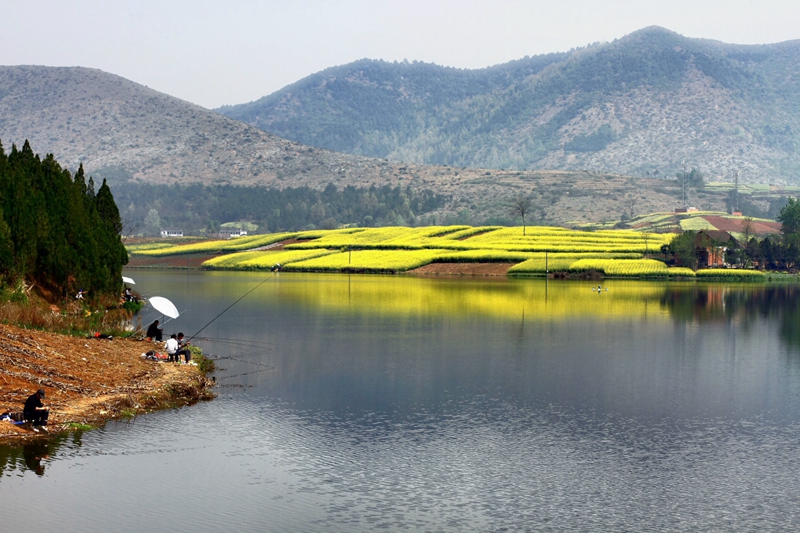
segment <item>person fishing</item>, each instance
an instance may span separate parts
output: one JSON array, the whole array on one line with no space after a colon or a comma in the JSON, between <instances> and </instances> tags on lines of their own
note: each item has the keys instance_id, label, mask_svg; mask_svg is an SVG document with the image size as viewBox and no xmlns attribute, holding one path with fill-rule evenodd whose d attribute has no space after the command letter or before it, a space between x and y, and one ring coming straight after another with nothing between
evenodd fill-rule
<instances>
[{"instance_id":1,"label":"person fishing","mask_svg":"<svg viewBox=\"0 0 800 533\"><path fill-rule=\"evenodd\" d=\"M159 320L155 320L147 329L146 336L158 342L162 341L163 335L163 329L159 327Z\"/></svg>"},{"instance_id":2,"label":"person fishing","mask_svg":"<svg viewBox=\"0 0 800 533\"><path fill-rule=\"evenodd\" d=\"M191 343L183 340L185 335L180 331L177 336L178 348L176 352L176 360L180 362L180 356L183 355L186 364L190 363L191 358L191 354L188 345Z\"/></svg>"},{"instance_id":3,"label":"person fishing","mask_svg":"<svg viewBox=\"0 0 800 533\"><path fill-rule=\"evenodd\" d=\"M168 356L168 362L179 362L179 357L178 353L179 345L175 334L172 334L165 344L164 348Z\"/></svg>"},{"instance_id":4,"label":"person fishing","mask_svg":"<svg viewBox=\"0 0 800 533\"><path fill-rule=\"evenodd\" d=\"M41 387L37 392L28 397L24 405L23 412L25 420L32 423L33 426L42 426L47 424L49 412L49 407L45 407L42 401L45 397L45 391Z\"/></svg>"}]
</instances>

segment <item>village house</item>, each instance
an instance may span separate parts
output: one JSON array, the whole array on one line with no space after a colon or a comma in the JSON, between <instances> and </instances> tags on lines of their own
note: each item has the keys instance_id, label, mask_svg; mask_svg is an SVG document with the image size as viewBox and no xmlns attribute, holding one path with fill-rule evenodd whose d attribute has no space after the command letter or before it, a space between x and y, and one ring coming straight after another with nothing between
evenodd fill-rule
<instances>
[{"instance_id":1,"label":"village house","mask_svg":"<svg viewBox=\"0 0 800 533\"><path fill-rule=\"evenodd\" d=\"M713 230L702 230L697 233L694 242L698 264L698 268L706 268L727 266L725 254L727 249L740 247L740 243L727 231Z\"/></svg>"},{"instance_id":2,"label":"village house","mask_svg":"<svg viewBox=\"0 0 800 533\"><path fill-rule=\"evenodd\" d=\"M224 239L229 239L236 238L244 236L247 236L247 231L239 229L233 228L235 229L221 229L218 234L219 238Z\"/></svg>"}]
</instances>

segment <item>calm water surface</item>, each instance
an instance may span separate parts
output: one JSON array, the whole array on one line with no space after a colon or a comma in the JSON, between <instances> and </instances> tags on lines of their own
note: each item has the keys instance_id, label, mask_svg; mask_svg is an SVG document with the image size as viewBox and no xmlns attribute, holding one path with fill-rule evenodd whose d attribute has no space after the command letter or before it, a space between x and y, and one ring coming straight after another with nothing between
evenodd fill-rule
<instances>
[{"instance_id":1,"label":"calm water surface","mask_svg":"<svg viewBox=\"0 0 800 533\"><path fill-rule=\"evenodd\" d=\"M204 350L218 357L219 399L197 406L145 416L39 446L0 449L0 500L7 511L0 520L3 531L342 531L788 531L800 528L800 292L798 288L611 282L598 294L590 283L531 280L457 280L396 277L130 271L140 292L170 298L183 313L164 330L194 334L243 294L265 282L199 333ZM143 325L159 316L144 313Z\"/></svg>"}]
</instances>

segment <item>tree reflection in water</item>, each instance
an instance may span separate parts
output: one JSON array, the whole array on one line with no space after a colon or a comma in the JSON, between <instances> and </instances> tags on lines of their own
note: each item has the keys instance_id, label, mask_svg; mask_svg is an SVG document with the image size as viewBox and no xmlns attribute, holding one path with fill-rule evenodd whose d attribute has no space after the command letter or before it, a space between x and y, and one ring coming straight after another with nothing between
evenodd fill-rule
<instances>
[{"instance_id":1,"label":"tree reflection in water","mask_svg":"<svg viewBox=\"0 0 800 533\"><path fill-rule=\"evenodd\" d=\"M668 308L673 319L679 321L703 323L717 321L733 321L745 328L757 320L776 320L780 325L779 334L782 341L800 353L800 330L797 326L800 319L800 286L792 285L693 285L667 287L662 298L662 304Z\"/></svg>"}]
</instances>

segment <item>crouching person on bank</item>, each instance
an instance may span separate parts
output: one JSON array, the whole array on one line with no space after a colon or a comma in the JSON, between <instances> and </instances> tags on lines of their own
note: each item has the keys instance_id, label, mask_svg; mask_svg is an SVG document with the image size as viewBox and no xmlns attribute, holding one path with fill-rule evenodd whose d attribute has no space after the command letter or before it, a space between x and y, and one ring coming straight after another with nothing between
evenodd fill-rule
<instances>
[{"instance_id":1,"label":"crouching person on bank","mask_svg":"<svg viewBox=\"0 0 800 533\"><path fill-rule=\"evenodd\" d=\"M42 402L45 397L45 390L40 388L37 392L31 395L25 402L23 411L25 420L32 423L33 426L42 426L47 424L49 412L49 407L45 407Z\"/></svg>"},{"instance_id":2,"label":"crouching person on bank","mask_svg":"<svg viewBox=\"0 0 800 533\"><path fill-rule=\"evenodd\" d=\"M172 334L165 344L164 348L168 356L168 362L179 362L179 354L177 353L179 349L179 344L176 338L176 334Z\"/></svg>"}]
</instances>

